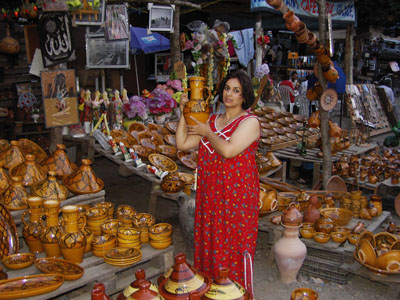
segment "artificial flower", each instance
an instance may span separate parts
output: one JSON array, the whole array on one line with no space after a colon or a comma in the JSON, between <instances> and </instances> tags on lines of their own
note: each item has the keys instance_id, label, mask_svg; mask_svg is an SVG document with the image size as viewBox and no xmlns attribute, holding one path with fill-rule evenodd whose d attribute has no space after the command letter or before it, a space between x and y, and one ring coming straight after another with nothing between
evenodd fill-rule
<instances>
[{"instance_id":1,"label":"artificial flower","mask_svg":"<svg viewBox=\"0 0 400 300\"><path fill-rule=\"evenodd\" d=\"M177 80L168 80L167 82L167 86L168 86L178 91L182 91L183 90L182 86L182 82L180 80L176 79Z\"/></svg>"},{"instance_id":2,"label":"artificial flower","mask_svg":"<svg viewBox=\"0 0 400 300\"><path fill-rule=\"evenodd\" d=\"M124 104L123 109L128 118L132 118L139 117L143 120L147 119L147 114L146 99L138 96L134 96L130 98L128 103Z\"/></svg>"}]
</instances>

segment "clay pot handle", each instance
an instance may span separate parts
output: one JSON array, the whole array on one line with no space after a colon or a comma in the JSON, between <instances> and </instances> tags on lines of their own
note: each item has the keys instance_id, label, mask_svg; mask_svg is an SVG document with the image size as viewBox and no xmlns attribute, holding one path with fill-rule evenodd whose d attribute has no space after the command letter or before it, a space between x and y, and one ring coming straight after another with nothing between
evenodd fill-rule
<instances>
[{"instance_id":1,"label":"clay pot handle","mask_svg":"<svg viewBox=\"0 0 400 300\"><path fill-rule=\"evenodd\" d=\"M83 224L81 230L83 231L85 229L86 223L87 221L86 216L81 216L78 218L78 222L79 224L79 220L83 218Z\"/></svg>"},{"instance_id":2,"label":"clay pot handle","mask_svg":"<svg viewBox=\"0 0 400 300\"><path fill-rule=\"evenodd\" d=\"M24 225L25 228L27 225L28 225L26 221L25 220L25 215L31 212L28 211L30 210L25 210L21 216L21 220Z\"/></svg>"}]
</instances>

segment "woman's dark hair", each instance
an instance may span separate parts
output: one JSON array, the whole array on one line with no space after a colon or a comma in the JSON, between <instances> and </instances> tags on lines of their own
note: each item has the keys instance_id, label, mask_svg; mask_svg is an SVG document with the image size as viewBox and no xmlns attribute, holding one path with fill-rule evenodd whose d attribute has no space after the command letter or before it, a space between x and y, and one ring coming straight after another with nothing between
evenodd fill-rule
<instances>
[{"instance_id":1,"label":"woman's dark hair","mask_svg":"<svg viewBox=\"0 0 400 300\"><path fill-rule=\"evenodd\" d=\"M244 100L242 104L242 109L246 110L251 107L255 100L254 92L250 77L248 75L244 70L235 70L227 75L223 80L219 88L218 95L219 95L218 99L223 103L223 92L227 81L234 78L238 79L242 87L242 93Z\"/></svg>"}]
</instances>

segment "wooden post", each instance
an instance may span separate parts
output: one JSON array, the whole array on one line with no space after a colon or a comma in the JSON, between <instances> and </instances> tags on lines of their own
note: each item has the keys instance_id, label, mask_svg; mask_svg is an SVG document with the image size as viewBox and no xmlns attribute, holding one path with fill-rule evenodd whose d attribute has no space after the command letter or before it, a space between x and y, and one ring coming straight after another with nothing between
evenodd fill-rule
<instances>
[{"instance_id":1,"label":"wooden post","mask_svg":"<svg viewBox=\"0 0 400 300\"><path fill-rule=\"evenodd\" d=\"M173 23L174 31L170 34L171 40L171 66L172 66L177 62L181 60L180 43L180 30L179 26L180 20L180 6L176 5L178 6L175 6L175 9L173 17Z\"/></svg>"},{"instance_id":2,"label":"wooden post","mask_svg":"<svg viewBox=\"0 0 400 300\"><path fill-rule=\"evenodd\" d=\"M348 24L346 30L346 35L345 56L345 64L346 84L349 84L347 85L353 84L353 34L354 24Z\"/></svg>"},{"instance_id":3,"label":"wooden post","mask_svg":"<svg viewBox=\"0 0 400 300\"><path fill-rule=\"evenodd\" d=\"M332 160L330 140L329 131L329 115L328 111L323 110L321 105L319 109L320 113L320 119L321 123L320 128L321 132L322 146L323 155L322 172L323 186L326 187L326 184L331 175L332 165ZM317 0L319 15L319 34L320 42L324 45L326 45L327 36L326 23L327 18L326 13L326 0ZM319 82L325 92L327 86L326 82L322 74L322 70L321 65L319 65L318 72Z\"/></svg>"},{"instance_id":4,"label":"wooden post","mask_svg":"<svg viewBox=\"0 0 400 300\"><path fill-rule=\"evenodd\" d=\"M256 16L256 22L255 26L256 36L256 40L261 36L263 35L262 20L262 15L259 11ZM262 50L262 45L259 45L256 41L256 68L260 66L262 63L262 57L263 59Z\"/></svg>"}]
</instances>

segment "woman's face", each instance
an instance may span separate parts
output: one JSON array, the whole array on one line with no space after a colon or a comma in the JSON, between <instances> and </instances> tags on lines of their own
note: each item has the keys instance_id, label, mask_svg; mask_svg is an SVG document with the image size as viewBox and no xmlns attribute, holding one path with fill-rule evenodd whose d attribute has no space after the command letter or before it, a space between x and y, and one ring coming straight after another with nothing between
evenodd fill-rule
<instances>
[{"instance_id":1,"label":"woman's face","mask_svg":"<svg viewBox=\"0 0 400 300\"><path fill-rule=\"evenodd\" d=\"M226 107L230 107L241 106L244 100L243 95L242 86L237 78L230 78L226 83L223 92L223 102Z\"/></svg>"}]
</instances>

